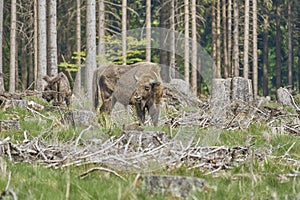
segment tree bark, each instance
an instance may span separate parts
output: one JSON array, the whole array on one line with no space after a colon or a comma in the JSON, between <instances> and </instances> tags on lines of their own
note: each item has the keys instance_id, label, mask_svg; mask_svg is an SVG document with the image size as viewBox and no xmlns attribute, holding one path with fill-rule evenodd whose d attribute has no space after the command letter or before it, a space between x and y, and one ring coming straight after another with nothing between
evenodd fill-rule
<instances>
[{"instance_id":1,"label":"tree bark","mask_svg":"<svg viewBox=\"0 0 300 200\"><path fill-rule=\"evenodd\" d=\"M249 23L250 19L249 14L250 13L249 6L249 0L245 0L245 11L244 28L244 51L243 56L244 54L244 59L243 74L244 78L248 79L249 75Z\"/></svg>"},{"instance_id":2,"label":"tree bark","mask_svg":"<svg viewBox=\"0 0 300 200\"><path fill-rule=\"evenodd\" d=\"M75 96L77 96L81 94L81 59L80 55L81 49L81 2L80 0L76 0L76 52L80 54L76 55L78 56L77 60L78 70L76 73L75 81L74 86L73 92ZM99 44L101 40L99 35L99 37ZM101 13L98 14L101 15Z\"/></svg>"},{"instance_id":3,"label":"tree bark","mask_svg":"<svg viewBox=\"0 0 300 200\"><path fill-rule=\"evenodd\" d=\"M291 20L292 14L291 8L292 6L292 1L290 0L288 0L288 84L293 87L293 66L292 68L293 64L292 59L293 54L292 37L292 18Z\"/></svg>"},{"instance_id":4,"label":"tree bark","mask_svg":"<svg viewBox=\"0 0 300 200\"><path fill-rule=\"evenodd\" d=\"M86 70L85 85L86 95L89 100L92 100L92 82L93 72L95 71L96 67L96 1L94 0L87 0L86 19L86 28L87 26L86 33L86 67L85 65Z\"/></svg>"},{"instance_id":5,"label":"tree bark","mask_svg":"<svg viewBox=\"0 0 300 200\"><path fill-rule=\"evenodd\" d=\"M39 91L43 91L45 83L43 79L43 78L47 73L47 43L46 24L46 0L38 0L38 45L38 54L37 65L38 63L37 70L37 90Z\"/></svg>"},{"instance_id":6,"label":"tree bark","mask_svg":"<svg viewBox=\"0 0 300 200\"><path fill-rule=\"evenodd\" d=\"M3 44L2 46L3 42L3 17L4 5L3 1L0 1L0 94L1 94L5 91L4 84L3 66Z\"/></svg>"},{"instance_id":7,"label":"tree bark","mask_svg":"<svg viewBox=\"0 0 300 200\"><path fill-rule=\"evenodd\" d=\"M217 12L216 21L216 32L217 30L216 37L216 59L217 73L217 77L220 78L221 78L221 27L220 23L221 25L220 6L220 0L217 0L217 5L216 14Z\"/></svg>"},{"instance_id":8,"label":"tree bark","mask_svg":"<svg viewBox=\"0 0 300 200\"><path fill-rule=\"evenodd\" d=\"M168 82L170 76L169 73L169 61L167 49L167 31L165 31L169 28L167 22L169 18L169 10L170 12L168 5L169 5L169 1L167 0L161 0L161 4L160 21L160 27L162 28L160 38L160 57L161 71L161 75L162 79L164 82Z\"/></svg>"},{"instance_id":9,"label":"tree bark","mask_svg":"<svg viewBox=\"0 0 300 200\"><path fill-rule=\"evenodd\" d=\"M215 0L212 0L212 59L214 63L213 70L213 78L219 77L217 76L218 72L218 69L216 63L216 13Z\"/></svg>"},{"instance_id":10,"label":"tree bark","mask_svg":"<svg viewBox=\"0 0 300 200\"><path fill-rule=\"evenodd\" d=\"M105 55L105 38L104 40L105 32L105 7L104 0L99 0L99 14L98 31L99 36L98 49L98 53L100 56L101 61L104 59ZM99 66L100 68L102 63L101 62L100 61Z\"/></svg>"},{"instance_id":11,"label":"tree bark","mask_svg":"<svg viewBox=\"0 0 300 200\"><path fill-rule=\"evenodd\" d=\"M127 0L122 0L122 50L123 64L126 64L127 60Z\"/></svg>"},{"instance_id":12,"label":"tree bark","mask_svg":"<svg viewBox=\"0 0 300 200\"><path fill-rule=\"evenodd\" d=\"M239 76L239 13L238 0L233 0L234 19L234 26L233 35L234 33L233 40L233 60L234 76L237 77Z\"/></svg>"},{"instance_id":13,"label":"tree bark","mask_svg":"<svg viewBox=\"0 0 300 200\"><path fill-rule=\"evenodd\" d=\"M269 30L268 32L269 27L268 14L265 14L264 16L263 31L264 29L263 38L263 96L268 96L268 44Z\"/></svg>"},{"instance_id":14,"label":"tree bark","mask_svg":"<svg viewBox=\"0 0 300 200\"><path fill-rule=\"evenodd\" d=\"M184 49L184 80L188 83L189 83L190 69L189 70L190 64L189 59L190 55L189 50L190 52L190 47L189 42L190 38L189 37L189 0L185 0L184 3L185 10L184 15L185 15L184 19L184 23L185 27L184 30L185 36Z\"/></svg>"},{"instance_id":15,"label":"tree bark","mask_svg":"<svg viewBox=\"0 0 300 200\"><path fill-rule=\"evenodd\" d=\"M35 82L34 87L36 91L38 88L37 80L38 78L38 3L37 1L39 0L34 0L34 48L33 46L34 50L34 84Z\"/></svg>"},{"instance_id":16,"label":"tree bark","mask_svg":"<svg viewBox=\"0 0 300 200\"><path fill-rule=\"evenodd\" d=\"M198 69L197 62L197 42L196 17L196 0L191 0L191 13L192 31L192 64L191 62L192 68L192 74L191 78L192 86L192 93L195 95L197 95L197 67Z\"/></svg>"},{"instance_id":17,"label":"tree bark","mask_svg":"<svg viewBox=\"0 0 300 200\"><path fill-rule=\"evenodd\" d=\"M48 70L47 68L48 73L51 77L55 77L58 73L57 58L57 23L56 25L57 17L57 7L56 0L48 0L47 3L48 14L47 27L47 50L48 50L47 55L48 57L47 62Z\"/></svg>"},{"instance_id":18,"label":"tree bark","mask_svg":"<svg viewBox=\"0 0 300 200\"><path fill-rule=\"evenodd\" d=\"M253 40L253 78L252 76L253 84L253 95L255 100L258 94L258 57L257 53L258 49L257 44L257 0L252 0L253 4Z\"/></svg>"},{"instance_id":19,"label":"tree bark","mask_svg":"<svg viewBox=\"0 0 300 200\"><path fill-rule=\"evenodd\" d=\"M227 12L226 5L226 0L222 0L222 15L223 37L223 46L224 62L224 78L228 78L229 74L228 58L228 54L227 35L228 37L227 28L227 17L226 10Z\"/></svg>"},{"instance_id":20,"label":"tree bark","mask_svg":"<svg viewBox=\"0 0 300 200\"><path fill-rule=\"evenodd\" d=\"M298 17L297 15L298 20L296 21L298 21L297 25L298 31L298 92L300 92L300 12L298 12Z\"/></svg>"},{"instance_id":21,"label":"tree bark","mask_svg":"<svg viewBox=\"0 0 300 200\"><path fill-rule=\"evenodd\" d=\"M277 89L281 87L281 32L280 28L281 24L281 6L279 2L277 2L276 9L276 87Z\"/></svg>"},{"instance_id":22,"label":"tree bark","mask_svg":"<svg viewBox=\"0 0 300 200\"><path fill-rule=\"evenodd\" d=\"M10 35L10 72L9 91L10 93L14 93L16 89L16 49L16 22L17 18L16 5L16 0L12 0L11 3L11 16Z\"/></svg>"},{"instance_id":23,"label":"tree bark","mask_svg":"<svg viewBox=\"0 0 300 200\"><path fill-rule=\"evenodd\" d=\"M146 61L150 62L151 60L151 0L146 0Z\"/></svg>"},{"instance_id":24,"label":"tree bark","mask_svg":"<svg viewBox=\"0 0 300 200\"><path fill-rule=\"evenodd\" d=\"M21 48L20 50L21 56L23 59L21 61L21 81L22 91L25 91L27 89L28 67L27 65L28 57L26 50L26 42L24 38L23 38L21 42Z\"/></svg>"},{"instance_id":25,"label":"tree bark","mask_svg":"<svg viewBox=\"0 0 300 200\"><path fill-rule=\"evenodd\" d=\"M169 76L169 81L173 78L175 78L175 65L176 59L175 55L176 51L175 46L175 0L171 0L170 3L171 3L170 10L171 14L170 19L170 32L171 30L170 37L170 65L169 72L170 78Z\"/></svg>"},{"instance_id":26,"label":"tree bark","mask_svg":"<svg viewBox=\"0 0 300 200\"><path fill-rule=\"evenodd\" d=\"M227 30L228 36L227 34L228 44L227 42L228 50L228 66L229 76L232 77L234 73L233 74L232 67L232 0L228 0L228 18L227 16L228 22L228 26Z\"/></svg>"}]
</instances>

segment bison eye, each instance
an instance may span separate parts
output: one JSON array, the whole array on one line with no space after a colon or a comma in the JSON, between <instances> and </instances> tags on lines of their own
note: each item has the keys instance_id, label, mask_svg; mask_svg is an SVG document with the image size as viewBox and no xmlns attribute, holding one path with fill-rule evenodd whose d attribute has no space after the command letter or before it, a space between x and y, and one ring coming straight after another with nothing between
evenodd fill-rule
<instances>
[{"instance_id":1,"label":"bison eye","mask_svg":"<svg viewBox=\"0 0 300 200\"><path fill-rule=\"evenodd\" d=\"M150 87L149 86L145 86L145 90L148 91L150 90Z\"/></svg>"}]
</instances>

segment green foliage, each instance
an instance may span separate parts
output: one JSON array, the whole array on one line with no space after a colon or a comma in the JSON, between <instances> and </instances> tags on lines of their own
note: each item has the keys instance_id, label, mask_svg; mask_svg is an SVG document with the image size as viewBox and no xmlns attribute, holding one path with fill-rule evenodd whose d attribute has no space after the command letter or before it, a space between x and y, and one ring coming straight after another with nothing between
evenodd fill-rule
<instances>
[{"instance_id":1,"label":"green foliage","mask_svg":"<svg viewBox=\"0 0 300 200\"><path fill-rule=\"evenodd\" d=\"M143 39L140 40L134 37L128 35L127 40L127 49L126 53L127 59L127 64L131 64L145 60L145 49L146 41L147 40ZM111 62L112 62L116 64L123 64L122 49L122 41L117 37L111 36L107 36L106 39L106 58Z\"/></svg>"},{"instance_id":2,"label":"green foliage","mask_svg":"<svg viewBox=\"0 0 300 200\"><path fill-rule=\"evenodd\" d=\"M66 62L66 61L59 63L58 67L59 67L66 71L73 72L77 72L82 66L77 63L77 62L79 59L83 61L85 61L86 53L87 52L75 52L73 53L74 55L70 58L72 58L72 62L70 63L71 62ZM73 62L74 62L76 63L71 63Z\"/></svg>"}]
</instances>

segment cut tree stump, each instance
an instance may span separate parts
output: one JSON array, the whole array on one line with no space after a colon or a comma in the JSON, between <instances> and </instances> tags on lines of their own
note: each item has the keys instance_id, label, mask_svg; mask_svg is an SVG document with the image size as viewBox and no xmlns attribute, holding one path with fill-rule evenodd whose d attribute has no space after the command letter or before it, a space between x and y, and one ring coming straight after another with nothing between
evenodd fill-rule
<instances>
[{"instance_id":1,"label":"cut tree stump","mask_svg":"<svg viewBox=\"0 0 300 200\"><path fill-rule=\"evenodd\" d=\"M197 178L193 177L177 176L170 176L148 175L143 175L139 178L142 180L142 184L145 188L151 195L160 194L167 195L172 198L180 198L187 199L193 195L193 193L197 191L201 191L209 189L209 188L206 184L204 179Z\"/></svg>"},{"instance_id":2,"label":"cut tree stump","mask_svg":"<svg viewBox=\"0 0 300 200\"><path fill-rule=\"evenodd\" d=\"M280 88L277 89L277 99L278 103L282 105L283 106L293 106L292 103L291 99L291 95L287 89L285 88L280 87Z\"/></svg>"},{"instance_id":3,"label":"cut tree stump","mask_svg":"<svg viewBox=\"0 0 300 200\"><path fill-rule=\"evenodd\" d=\"M231 101L231 79L213 79L212 84L211 103L211 109L212 115L211 124L215 125L220 124L225 120L226 120L226 116L227 108L230 105Z\"/></svg>"},{"instance_id":4,"label":"cut tree stump","mask_svg":"<svg viewBox=\"0 0 300 200\"><path fill-rule=\"evenodd\" d=\"M85 126L96 125L98 124L96 115L92 111L82 110L74 110L67 113L63 116L63 123L69 125L71 125L75 127Z\"/></svg>"},{"instance_id":5,"label":"cut tree stump","mask_svg":"<svg viewBox=\"0 0 300 200\"><path fill-rule=\"evenodd\" d=\"M0 132L6 131L17 130L21 130L20 125L20 121L18 120L0 120Z\"/></svg>"},{"instance_id":6,"label":"cut tree stump","mask_svg":"<svg viewBox=\"0 0 300 200\"><path fill-rule=\"evenodd\" d=\"M252 84L251 80L240 77L233 77L235 78L222 79L218 78L212 80L211 103L211 109L212 115L211 124L216 126L223 125L226 121L228 112L232 112L233 109L238 109L239 104L243 104L253 102L253 97Z\"/></svg>"},{"instance_id":7,"label":"cut tree stump","mask_svg":"<svg viewBox=\"0 0 300 200\"><path fill-rule=\"evenodd\" d=\"M235 77L233 78L232 79L232 94L231 101L239 100L245 102L252 102L253 100L253 95L252 82L250 79L246 79L241 77Z\"/></svg>"}]
</instances>

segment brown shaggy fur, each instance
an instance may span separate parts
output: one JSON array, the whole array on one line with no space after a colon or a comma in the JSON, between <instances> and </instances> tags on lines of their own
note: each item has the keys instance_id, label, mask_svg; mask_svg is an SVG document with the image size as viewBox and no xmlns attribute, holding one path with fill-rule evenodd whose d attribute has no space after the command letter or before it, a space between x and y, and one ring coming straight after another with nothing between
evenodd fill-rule
<instances>
[{"instance_id":1,"label":"brown shaggy fur","mask_svg":"<svg viewBox=\"0 0 300 200\"><path fill-rule=\"evenodd\" d=\"M72 96L70 84L68 79L64 73L62 72L60 72L56 77L52 78L48 77L50 76L46 76L43 78L47 83L47 84L44 89L42 96L45 99L49 102L52 100L53 100L53 104L54 106L58 106L63 104L63 101L65 101L66 105L69 106L71 101L71 94Z\"/></svg>"}]
</instances>

